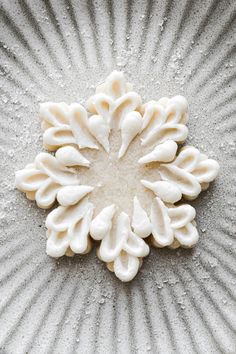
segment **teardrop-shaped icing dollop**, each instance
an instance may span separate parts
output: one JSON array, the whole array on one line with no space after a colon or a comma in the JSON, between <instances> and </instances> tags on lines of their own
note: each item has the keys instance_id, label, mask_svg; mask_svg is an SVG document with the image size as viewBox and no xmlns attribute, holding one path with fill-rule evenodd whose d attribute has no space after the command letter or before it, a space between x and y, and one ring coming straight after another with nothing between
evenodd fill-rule
<instances>
[{"instance_id":1,"label":"teardrop-shaped icing dollop","mask_svg":"<svg viewBox=\"0 0 236 354\"><path fill-rule=\"evenodd\" d=\"M91 133L103 147L108 154L109 152L109 138L110 128L108 124L105 120L101 115L94 115L90 117L88 122L88 126Z\"/></svg>"},{"instance_id":2,"label":"teardrop-shaped icing dollop","mask_svg":"<svg viewBox=\"0 0 236 354\"><path fill-rule=\"evenodd\" d=\"M122 144L118 154L118 158L119 158L123 157L127 150L131 142L135 137L136 135L140 133L142 125L142 118L140 113L135 111L127 114L124 118L121 124L121 136Z\"/></svg>"},{"instance_id":3,"label":"teardrop-shaped icing dollop","mask_svg":"<svg viewBox=\"0 0 236 354\"><path fill-rule=\"evenodd\" d=\"M89 167L90 165L90 163L75 147L71 146L66 146L57 150L56 155L55 155L58 161L59 162L64 166L80 166Z\"/></svg>"},{"instance_id":4,"label":"teardrop-shaped icing dollop","mask_svg":"<svg viewBox=\"0 0 236 354\"><path fill-rule=\"evenodd\" d=\"M162 181L150 182L145 180L141 180L141 183L147 188L151 190L160 198L164 201L168 203L174 203L180 200L182 196L181 190L180 189L176 184L166 181Z\"/></svg>"},{"instance_id":5,"label":"teardrop-shaped icing dollop","mask_svg":"<svg viewBox=\"0 0 236 354\"><path fill-rule=\"evenodd\" d=\"M65 206L73 205L80 201L84 196L91 192L94 188L94 187L83 185L80 185L76 186L66 186L60 189L57 194L57 199L60 205Z\"/></svg>"},{"instance_id":6,"label":"teardrop-shaped icing dollop","mask_svg":"<svg viewBox=\"0 0 236 354\"><path fill-rule=\"evenodd\" d=\"M144 238L150 235L152 230L151 224L148 216L146 212L142 207L137 197L134 197L133 206L132 226L133 229L136 234L142 238Z\"/></svg>"},{"instance_id":7,"label":"teardrop-shaped icing dollop","mask_svg":"<svg viewBox=\"0 0 236 354\"><path fill-rule=\"evenodd\" d=\"M144 164L154 162L171 162L174 158L176 154L177 148L178 147L175 141L170 140L156 146L154 150L146 155L139 159L138 163L140 164Z\"/></svg>"},{"instance_id":8,"label":"teardrop-shaped icing dollop","mask_svg":"<svg viewBox=\"0 0 236 354\"><path fill-rule=\"evenodd\" d=\"M106 207L95 217L91 223L90 228L90 234L93 239L98 240L102 240L110 231L112 227L112 220L116 211L116 206L113 204L107 207Z\"/></svg>"}]
</instances>

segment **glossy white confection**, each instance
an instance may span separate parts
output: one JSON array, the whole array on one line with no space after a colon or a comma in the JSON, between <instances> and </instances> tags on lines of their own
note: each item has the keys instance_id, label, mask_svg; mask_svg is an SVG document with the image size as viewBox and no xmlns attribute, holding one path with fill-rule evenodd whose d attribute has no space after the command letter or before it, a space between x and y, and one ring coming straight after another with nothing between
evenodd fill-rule
<instances>
[{"instance_id":1,"label":"glossy white confection","mask_svg":"<svg viewBox=\"0 0 236 354\"><path fill-rule=\"evenodd\" d=\"M53 210L48 216L46 220L46 226L48 230L47 235L48 237L46 250L47 254L53 257L60 257L66 254L69 247L72 251L72 252L81 254L86 253L90 250L91 244L89 238L89 229L92 218L93 212L93 205L86 200L83 201L75 205L66 207L60 206Z\"/></svg>"},{"instance_id":2,"label":"glossy white confection","mask_svg":"<svg viewBox=\"0 0 236 354\"><path fill-rule=\"evenodd\" d=\"M32 200L36 200L37 204L40 208L50 208L54 203L58 193L62 187L67 186L71 186L78 185L79 182L78 177L75 171L64 166L58 162L57 158L47 153L39 153L35 159L34 164L27 165L24 169L16 172L15 183L16 187L20 190L26 193L27 197Z\"/></svg>"},{"instance_id":3,"label":"glossy white confection","mask_svg":"<svg viewBox=\"0 0 236 354\"><path fill-rule=\"evenodd\" d=\"M170 162L175 158L178 146L175 141L169 140L165 142L156 146L152 151L138 160L139 165L140 164L145 164L153 162Z\"/></svg>"},{"instance_id":4,"label":"glossy white confection","mask_svg":"<svg viewBox=\"0 0 236 354\"><path fill-rule=\"evenodd\" d=\"M124 118L121 124L121 129L120 127L121 133L121 138L122 144L119 151L118 156L119 158L123 157L127 150L131 142L135 137L136 135L140 133L142 125L142 117L140 113L138 112L129 112Z\"/></svg>"},{"instance_id":5,"label":"glossy white confection","mask_svg":"<svg viewBox=\"0 0 236 354\"><path fill-rule=\"evenodd\" d=\"M167 181L160 181L152 182L154 183L145 180L141 180L141 183L147 188L151 190L155 193L155 195L162 199L165 202L170 203L174 203L180 200L182 196L180 188L176 185Z\"/></svg>"},{"instance_id":6,"label":"glossy white confection","mask_svg":"<svg viewBox=\"0 0 236 354\"><path fill-rule=\"evenodd\" d=\"M151 146L162 143L168 140L172 140L176 142L182 142L186 139L188 134L188 130L186 126L188 119L188 107L187 102L185 98L181 96L176 96L170 99L165 98L156 102L157 101L151 101L144 105L143 109L144 111L143 122L142 131L143 129L142 140L142 146Z\"/></svg>"},{"instance_id":7,"label":"glossy white confection","mask_svg":"<svg viewBox=\"0 0 236 354\"><path fill-rule=\"evenodd\" d=\"M104 208L93 220L90 226L90 233L91 237L95 240L101 240L111 231L112 225L112 220L116 211L116 208L114 204Z\"/></svg>"},{"instance_id":8,"label":"glossy white confection","mask_svg":"<svg viewBox=\"0 0 236 354\"><path fill-rule=\"evenodd\" d=\"M79 104L75 103L68 105L65 103L58 103L48 102L40 105L40 115L42 122L42 127L44 131L43 140L45 148L49 150L56 150L58 147L70 144L76 144L80 148L90 148L97 149L98 147L94 141L88 127L88 116L86 110Z\"/></svg>"},{"instance_id":9,"label":"glossy white confection","mask_svg":"<svg viewBox=\"0 0 236 354\"><path fill-rule=\"evenodd\" d=\"M72 167L73 166L81 166L88 167L90 166L90 162L74 147L70 146L66 146L57 150L55 155L59 163L60 163L64 166Z\"/></svg>"},{"instance_id":10,"label":"glossy white confection","mask_svg":"<svg viewBox=\"0 0 236 354\"><path fill-rule=\"evenodd\" d=\"M108 153L110 149L109 142L110 129L121 130L121 146L118 155L119 159L125 154L129 145L136 135L140 133L143 119L141 115L138 111L141 106L141 98L137 93L130 91L131 87L126 81L122 72L115 71L110 74L105 83L99 86L96 94L87 101L87 109L92 114L89 120L89 129L92 134Z\"/></svg>"},{"instance_id":11,"label":"glossy white confection","mask_svg":"<svg viewBox=\"0 0 236 354\"><path fill-rule=\"evenodd\" d=\"M179 244L184 247L191 247L195 245L198 240L199 236L196 228L193 222L196 214L194 209L191 205L186 205L168 207L162 202L160 198L155 198L152 205L151 212L152 234L152 244L157 247L161 247L170 246L177 240Z\"/></svg>"},{"instance_id":12,"label":"glossy white confection","mask_svg":"<svg viewBox=\"0 0 236 354\"><path fill-rule=\"evenodd\" d=\"M87 102L86 109L76 102L71 104L47 102L40 105L40 115L42 123L44 147L51 151L55 151L55 156L48 153L39 153L32 164L28 164L24 169L17 172L15 182L18 189L26 193L27 199L34 200L40 208L50 208L56 200L59 205L49 213L46 219L47 237L46 253L52 257L71 256L89 252L93 241L97 241L98 246L97 255L121 281L127 282L134 278L142 264L142 259L149 254L149 247L145 239L150 236L151 242L155 247L191 247L195 245L199 237L194 219L196 213L194 208L186 204L175 206L182 198L193 199L213 181L218 174L219 166L217 162L200 153L198 149L188 146L177 152L179 142L183 142L187 138L188 105L185 97L162 98L158 101L150 101L142 105L141 98L126 81L122 72L114 71L108 77L105 82L97 87L96 92ZM136 145L128 156L130 144ZM114 134L119 140L114 141Z\"/></svg>"},{"instance_id":13,"label":"glossy white confection","mask_svg":"<svg viewBox=\"0 0 236 354\"><path fill-rule=\"evenodd\" d=\"M200 193L202 189L206 189L208 186L207 184L215 179L219 171L219 165L216 161L212 159L208 159L206 155L200 153L198 149L191 147L184 147L180 152L176 159L172 163L168 164L161 164L159 171L162 179L174 184L180 189L183 196L188 199L195 199Z\"/></svg>"},{"instance_id":14,"label":"glossy white confection","mask_svg":"<svg viewBox=\"0 0 236 354\"><path fill-rule=\"evenodd\" d=\"M76 204L77 203L86 195L91 192L94 188L90 186L82 185L77 185L75 186L67 186L63 187L58 191L57 196L58 203L63 206L67 206Z\"/></svg>"},{"instance_id":15,"label":"glossy white confection","mask_svg":"<svg viewBox=\"0 0 236 354\"><path fill-rule=\"evenodd\" d=\"M135 233L139 236L143 238L144 238L150 235L152 231L150 220L146 212L142 207L137 197L135 195L134 199L133 204L132 227Z\"/></svg>"},{"instance_id":16,"label":"glossy white confection","mask_svg":"<svg viewBox=\"0 0 236 354\"><path fill-rule=\"evenodd\" d=\"M134 278L138 271L140 263L139 258L147 256L149 252L149 247L143 240L143 239L133 232L131 228L129 216L123 212L118 215L115 226L110 228L109 226L109 231L103 236L98 252L98 255L100 259L109 264L109 269L113 269L117 277L124 282L132 280ZM93 224L93 233L97 234ZM100 228L98 231L100 232Z\"/></svg>"}]
</instances>

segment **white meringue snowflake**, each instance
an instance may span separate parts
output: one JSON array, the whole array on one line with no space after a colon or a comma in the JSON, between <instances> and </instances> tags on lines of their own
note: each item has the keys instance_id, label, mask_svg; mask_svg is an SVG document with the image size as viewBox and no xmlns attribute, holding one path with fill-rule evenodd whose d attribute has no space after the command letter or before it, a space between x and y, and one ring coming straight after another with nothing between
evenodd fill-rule
<instances>
[{"instance_id":1,"label":"white meringue snowflake","mask_svg":"<svg viewBox=\"0 0 236 354\"><path fill-rule=\"evenodd\" d=\"M140 96L132 90L132 86L126 82L123 73L114 71L107 79L105 83L97 87L95 95L88 100L86 109L77 103L70 104L48 102L40 105L40 114L42 122L44 148L50 151L56 151L55 156L44 152L37 155L34 162L16 173L16 187L26 193L27 198L35 201L40 208L51 208L56 201L59 205L48 214L46 221L47 233L47 254L53 257L70 256L87 253L92 249L92 239L98 243L97 255L117 277L123 281L129 281L135 277L142 263L142 259L149 254L149 246L145 239L150 240L152 245L159 247L193 247L199 239L195 221L195 209L187 204L175 204L183 198L193 199L213 181L219 170L219 164L189 145L178 150L178 143L184 142L187 137L188 106L185 97L179 96L152 101L143 104ZM128 208L131 192L133 200L132 212L122 210ZM107 194L113 203L106 206ZM112 136L116 137L113 144L110 143ZM142 191L137 198L139 185ZM132 149L131 158L126 157ZM105 183L99 183L104 177ZM102 187L102 192L95 194ZM120 147L116 142L121 140ZM148 202L144 203L144 196Z\"/></svg>"}]
</instances>

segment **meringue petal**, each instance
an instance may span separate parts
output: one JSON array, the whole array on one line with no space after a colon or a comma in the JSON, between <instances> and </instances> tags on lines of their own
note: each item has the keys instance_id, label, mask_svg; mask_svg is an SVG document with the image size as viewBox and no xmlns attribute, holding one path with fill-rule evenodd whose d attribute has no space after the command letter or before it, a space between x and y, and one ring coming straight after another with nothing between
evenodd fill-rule
<instances>
[{"instance_id":1,"label":"meringue petal","mask_svg":"<svg viewBox=\"0 0 236 354\"><path fill-rule=\"evenodd\" d=\"M52 231L48 232L48 238L46 246L46 251L47 255L56 258L63 256L66 252L68 247L69 247L69 238L67 232L67 231L62 232L58 232L51 230Z\"/></svg>"},{"instance_id":2,"label":"meringue petal","mask_svg":"<svg viewBox=\"0 0 236 354\"><path fill-rule=\"evenodd\" d=\"M154 162L172 162L175 157L177 150L178 147L175 141L169 140L157 146L156 146L153 151L139 159L138 163L140 164L144 164Z\"/></svg>"},{"instance_id":3,"label":"meringue petal","mask_svg":"<svg viewBox=\"0 0 236 354\"><path fill-rule=\"evenodd\" d=\"M199 238L199 236L198 232L196 228L192 223L188 223L187 225L181 228L175 230L174 234L176 239L180 242L181 245L186 247L190 247L194 246L197 242Z\"/></svg>"},{"instance_id":4,"label":"meringue petal","mask_svg":"<svg viewBox=\"0 0 236 354\"><path fill-rule=\"evenodd\" d=\"M167 203L174 203L178 201L182 198L182 194L180 188L174 183L173 183L166 181L162 181L150 182L145 180L141 180L141 183L147 188L153 191L155 194L157 196Z\"/></svg>"},{"instance_id":5,"label":"meringue petal","mask_svg":"<svg viewBox=\"0 0 236 354\"><path fill-rule=\"evenodd\" d=\"M75 147L71 146L66 146L57 150L56 155L55 155L59 163L64 166L70 166L68 167L75 166L80 166L89 167L90 165L90 163Z\"/></svg>"},{"instance_id":6,"label":"meringue petal","mask_svg":"<svg viewBox=\"0 0 236 354\"><path fill-rule=\"evenodd\" d=\"M186 224L190 222L195 218L196 214L196 213L195 209L191 206L187 204L185 204L180 206L172 208L168 208L168 213L171 220L171 227L175 229L178 229L185 226Z\"/></svg>"},{"instance_id":7,"label":"meringue petal","mask_svg":"<svg viewBox=\"0 0 236 354\"><path fill-rule=\"evenodd\" d=\"M92 219L94 207L90 202L87 211L81 220L68 229L68 235L70 239L70 247L73 252L77 254L77 253L82 254L87 251L89 240L89 232L90 224Z\"/></svg>"},{"instance_id":8,"label":"meringue petal","mask_svg":"<svg viewBox=\"0 0 236 354\"><path fill-rule=\"evenodd\" d=\"M151 212L152 234L157 243L163 247L169 245L171 245L174 239L174 236L173 231L171 227L171 222L167 209L164 204L159 198L155 198L152 205L151 210Z\"/></svg>"},{"instance_id":9,"label":"meringue petal","mask_svg":"<svg viewBox=\"0 0 236 354\"><path fill-rule=\"evenodd\" d=\"M174 183L178 186L182 193L186 198L188 197L193 198L197 197L201 191L201 187L199 183L195 177L191 174L182 169L181 169L173 164L167 164L165 165L161 165L159 169L159 172L163 180L166 180Z\"/></svg>"},{"instance_id":10,"label":"meringue petal","mask_svg":"<svg viewBox=\"0 0 236 354\"><path fill-rule=\"evenodd\" d=\"M133 229L135 233L136 234L142 238L144 238L150 235L152 231L152 227L149 219L147 214L143 208L142 207L137 197L134 197L133 206L132 226Z\"/></svg>"},{"instance_id":11,"label":"meringue petal","mask_svg":"<svg viewBox=\"0 0 236 354\"><path fill-rule=\"evenodd\" d=\"M103 147L108 154L110 149L109 144L109 140L110 128L107 122L106 122L102 116L98 115L94 115L89 118L88 125L90 132Z\"/></svg>"},{"instance_id":12,"label":"meringue petal","mask_svg":"<svg viewBox=\"0 0 236 354\"><path fill-rule=\"evenodd\" d=\"M35 199L37 203L37 205L41 208L46 209L51 207L55 201L58 190L62 187L60 185L56 184L49 178L44 182L42 183L40 187L37 191L35 195Z\"/></svg>"},{"instance_id":13,"label":"meringue petal","mask_svg":"<svg viewBox=\"0 0 236 354\"><path fill-rule=\"evenodd\" d=\"M139 260L138 258L130 255L123 251L122 252L115 260L113 266L114 272L116 275L121 281L126 282L130 281L136 276L139 269L139 264L140 266Z\"/></svg>"},{"instance_id":14,"label":"meringue petal","mask_svg":"<svg viewBox=\"0 0 236 354\"><path fill-rule=\"evenodd\" d=\"M118 216L117 221L117 225L116 230L113 230L102 239L99 251L100 256L103 261L108 262L114 261L117 258L121 251L128 237L129 233L129 218L127 214L123 212Z\"/></svg>"},{"instance_id":15,"label":"meringue petal","mask_svg":"<svg viewBox=\"0 0 236 354\"><path fill-rule=\"evenodd\" d=\"M93 220L91 223L90 228L90 233L91 237L95 240L102 240L106 235L110 233L112 226L112 220L116 211L116 207L114 204L104 208Z\"/></svg>"},{"instance_id":16,"label":"meringue petal","mask_svg":"<svg viewBox=\"0 0 236 354\"><path fill-rule=\"evenodd\" d=\"M67 206L74 205L80 201L84 196L91 192L94 188L94 187L83 185L79 185L77 186L66 186L60 189L57 194L57 199L60 205L63 206Z\"/></svg>"},{"instance_id":17,"label":"meringue petal","mask_svg":"<svg viewBox=\"0 0 236 354\"><path fill-rule=\"evenodd\" d=\"M199 162L199 163L196 168L192 171L192 175L195 176L199 183L207 183L212 181L215 179L219 172L219 166L218 162L212 159L206 159L206 160Z\"/></svg>"},{"instance_id":18,"label":"meringue petal","mask_svg":"<svg viewBox=\"0 0 236 354\"><path fill-rule=\"evenodd\" d=\"M71 129L78 145L81 148L85 148L98 149L98 147L93 140L88 128L88 119L86 110L79 104L75 103L70 106L70 113L69 117Z\"/></svg>"},{"instance_id":19,"label":"meringue petal","mask_svg":"<svg viewBox=\"0 0 236 354\"><path fill-rule=\"evenodd\" d=\"M135 137L136 135L140 133L142 124L142 118L140 113L138 112L129 112L124 118L121 124L121 136L122 144L118 154L118 158L119 158L123 157L127 150L131 142Z\"/></svg>"},{"instance_id":20,"label":"meringue petal","mask_svg":"<svg viewBox=\"0 0 236 354\"><path fill-rule=\"evenodd\" d=\"M41 153L36 156L35 161L36 168L40 170L47 175L56 183L63 185L74 185L78 183L78 178L75 172L74 171L63 166L59 163L55 157L47 153Z\"/></svg>"}]
</instances>

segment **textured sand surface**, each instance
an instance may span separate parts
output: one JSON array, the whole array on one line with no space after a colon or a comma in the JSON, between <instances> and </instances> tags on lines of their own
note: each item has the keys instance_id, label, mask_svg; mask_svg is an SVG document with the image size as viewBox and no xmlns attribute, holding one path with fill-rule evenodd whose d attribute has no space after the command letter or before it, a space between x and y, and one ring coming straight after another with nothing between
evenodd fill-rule
<instances>
[{"instance_id":1,"label":"textured sand surface","mask_svg":"<svg viewBox=\"0 0 236 354\"><path fill-rule=\"evenodd\" d=\"M0 100L0 231L0 352L5 354L42 353L165 353L235 353L236 309L235 297L236 273L235 243L236 205L236 85L236 52L235 48L236 26L236 1L68 1L2 1L0 15L2 22L0 72L1 85ZM113 276L95 256L94 252L84 257L64 258L56 261L46 256L44 221L48 212L39 209L22 194L14 189L14 171L24 167L42 150L42 136L38 114L40 102L48 101L83 102L94 92L94 88L114 69L123 70L130 81L145 100L180 94L186 96L190 105L189 134L187 142L219 161L221 170L217 180L191 204L196 208L200 237L197 247L192 250L153 250L134 281L129 284L123 284ZM120 176L110 167L115 182ZM118 170L124 177L126 166ZM139 152L132 150L127 158ZM124 189L130 193L129 182ZM114 192L119 194L120 186Z\"/></svg>"}]
</instances>

